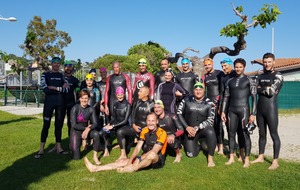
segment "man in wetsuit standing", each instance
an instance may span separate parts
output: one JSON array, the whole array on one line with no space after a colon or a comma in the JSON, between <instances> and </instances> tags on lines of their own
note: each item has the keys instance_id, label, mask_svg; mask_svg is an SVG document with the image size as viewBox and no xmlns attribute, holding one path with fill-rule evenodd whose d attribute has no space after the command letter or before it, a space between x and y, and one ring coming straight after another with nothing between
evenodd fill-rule
<instances>
[{"instance_id":1,"label":"man in wetsuit standing","mask_svg":"<svg viewBox=\"0 0 300 190\"><path fill-rule=\"evenodd\" d=\"M170 63L168 59L167 58L163 58L161 61L161 70L155 73L154 78L155 76L155 89L157 89L157 87L158 87L160 83L165 82L165 76L164 78L165 72L170 66Z\"/></svg>"},{"instance_id":2,"label":"man in wetsuit standing","mask_svg":"<svg viewBox=\"0 0 300 190\"><path fill-rule=\"evenodd\" d=\"M130 104L132 104L132 88L130 79L128 75L124 73L121 72L121 67L119 62L114 62L112 65L114 73L107 78L106 82L106 86L104 100L105 110L106 116L107 114L110 118L113 114L113 107L114 103L118 101L115 95L115 93L116 89L120 86L123 88L125 92L127 91L128 96L127 99Z\"/></svg>"},{"instance_id":3,"label":"man in wetsuit standing","mask_svg":"<svg viewBox=\"0 0 300 190\"><path fill-rule=\"evenodd\" d=\"M70 89L69 89L68 93L65 93L64 96L65 109L63 110L67 113L67 117L68 135L70 136L71 125L70 118L70 113L72 108L75 104L77 99L75 90L79 87L79 80L71 74L73 74L73 65L71 61L66 60L64 64L64 73L65 79L69 85ZM65 117L65 113L61 113L64 115Z\"/></svg>"},{"instance_id":4,"label":"man in wetsuit standing","mask_svg":"<svg viewBox=\"0 0 300 190\"><path fill-rule=\"evenodd\" d=\"M199 81L199 77L195 73L191 71L190 66L190 61L188 58L184 58L181 60L182 68L182 72L178 73L175 77L175 82L177 83L186 90L189 94L189 95L193 95L193 87L195 83Z\"/></svg>"},{"instance_id":5,"label":"man in wetsuit standing","mask_svg":"<svg viewBox=\"0 0 300 190\"><path fill-rule=\"evenodd\" d=\"M273 160L271 166L267 169L272 170L278 169L279 165L278 160L280 149L281 142L278 133L278 114L277 97L279 93L283 83L283 77L281 73L274 70L275 58L274 54L270 53L264 54L262 59L264 68L264 73L258 76L257 81L258 86L257 88L257 92L259 96L257 108L257 123L259 130L259 155L257 159L251 162L254 163L259 163L264 162L264 153L266 144L267 126L268 126L273 143Z\"/></svg>"},{"instance_id":6,"label":"man in wetsuit standing","mask_svg":"<svg viewBox=\"0 0 300 190\"><path fill-rule=\"evenodd\" d=\"M210 58L206 58L203 62L206 72L201 78L201 80L204 84L206 88L206 97L208 98L215 103L216 108L220 107L219 106L220 92L221 78L224 74L222 71L214 69L214 63L212 59ZM218 113L218 109L215 109L216 113L215 114L214 123L214 127L217 139L217 142L218 154L224 155L223 148L224 134L222 125L220 125L220 114Z\"/></svg>"},{"instance_id":7,"label":"man in wetsuit standing","mask_svg":"<svg viewBox=\"0 0 300 190\"><path fill-rule=\"evenodd\" d=\"M178 118L175 114L172 114L164 111L164 105L162 101L160 100L155 100L154 107L154 112L158 118L158 125L167 132L167 139L168 147L175 151L176 157L174 161L174 163L179 163L181 160L182 155L180 151L181 146L181 142L180 138L184 131L183 127Z\"/></svg>"},{"instance_id":8,"label":"man in wetsuit standing","mask_svg":"<svg viewBox=\"0 0 300 190\"><path fill-rule=\"evenodd\" d=\"M183 100L181 102L178 107L177 113L178 117L182 124L185 129L183 146L188 157L195 157L199 154L200 150L199 139L201 138L205 138L208 149L208 162L207 167L214 167L215 165L213 158L215 149L217 142L215 132L213 128L214 117L215 111L215 106L213 102L205 97L205 87L203 83L197 82L194 86L194 95L187 97Z\"/></svg>"},{"instance_id":9,"label":"man in wetsuit standing","mask_svg":"<svg viewBox=\"0 0 300 190\"><path fill-rule=\"evenodd\" d=\"M68 92L69 88L69 84L65 82L63 74L59 72L61 61L60 57L53 57L51 61L52 67L52 71L44 72L41 77L41 86L45 95L45 99L43 113L43 127L41 132L40 147L39 151L34 157L38 159L44 155L44 151L46 140L48 136L48 132L50 127L52 115L55 109L55 134L56 142L55 146L52 151L56 150L58 154L66 154L69 152L64 151L61 145L61 142L64 113L64 99L63 94Z\"/></svg>"},{"instance_id":10,"label":"man in wetsuit standing","mask_svg":"<svg viewBox=\"0 0 300 190\"><path fill-rule=\"evenodd\" d=\"M234 61L234 65L236 76L231 78L227 81L223 101L221 118L223 122L229 121L229 137L230 159L224 164L229 165L235 162L234 160L235 138L236 133L238 128L242 129L245 142L245 156L243 168L244 167L246 168L250 166L250 160L249 160L251 149L251 143L250 134L246 130L246 125L254 122L256 114L256 86L255 82L248 76L244 74L246 63L245 59L239 58ZM252 99L252 111L250 115L249 99L250 95ZM228 115L226 118L225 110L227 110L228 106ZM241 126L238 124L241 123Z\"/></svg>"},{"instance_id":11,"label":"man in wetsuit standing","mask_svg":"<svg viewBox=\"0 0 300 190\"><path fill-rule=\"evenodd\" d=\"M154 90L155 80L153 74L147 71L147 63L146 59L143 58L139 60L138 65L140 72L137 73L134 80L133 89L133 102L137 102L138 100L138 93L140 88L144 86L145 86L149 87L150 91L150 93L149 95L151 100L153 100L154 96Z\"/></svg>"}]
</instances>

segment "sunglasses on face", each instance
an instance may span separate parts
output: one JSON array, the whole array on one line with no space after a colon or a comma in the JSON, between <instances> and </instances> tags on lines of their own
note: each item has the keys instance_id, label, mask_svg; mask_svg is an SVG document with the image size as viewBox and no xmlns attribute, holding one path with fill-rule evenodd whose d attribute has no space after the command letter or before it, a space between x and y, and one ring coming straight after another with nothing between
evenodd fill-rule
<instances>
[{"instance_id":1,"label":"sunglasses on face","mask_svg":"<svg viewBox=\"0 0 300 190\"><path fill-rule=\"evenodd\" d=\"M63 66L68 67L72 67L74 65L70 64L66 64Z\"/></svg>"}]
</instances>

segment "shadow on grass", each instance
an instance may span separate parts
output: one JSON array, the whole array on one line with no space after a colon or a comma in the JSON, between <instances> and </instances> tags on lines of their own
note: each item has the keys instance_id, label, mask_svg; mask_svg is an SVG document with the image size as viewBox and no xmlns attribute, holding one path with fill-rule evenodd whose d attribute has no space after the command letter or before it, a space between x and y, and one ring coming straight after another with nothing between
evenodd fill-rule
<instances>
[{"instance_id":1,"label":"shadow on grass","mask_svg":"<svg viewBox=\"0 0 300 190\"><path fill-rule=\"evenodd\" d=\"M50 144L45 151L44 155L38 159L34 158L36 152L30 154L24 157L17 160L10 166L9 166L0 172L0 180L1 186L7 189L16 189L20 190L25 189L29 189L29 186L40 181L44 178L48 177L58 172L68 170L68 164L66 164L72 160L72 153L64 155L55 153L57 152L51 153L47 153L55 144ZM62 140L62 147L68 147L69 142L69 138ZM87 147L89 149L81 152L81 157L83 157L91 151L91 147ZM49 186L44 188L49 189Z\"/></svg>"},{"instance_id":2,"label":"shadow on grass","mask_svg":"<svg viewBox=\"0 0 300 190\"><path fill-rule=\"evenodd\" d=\"M34 117L24 117L20 118L11 120L4 121L0 121L0 125L10 124L11 123L16 122L20 122L30 120L37 119Z\"/></svg>"}]
</instances>

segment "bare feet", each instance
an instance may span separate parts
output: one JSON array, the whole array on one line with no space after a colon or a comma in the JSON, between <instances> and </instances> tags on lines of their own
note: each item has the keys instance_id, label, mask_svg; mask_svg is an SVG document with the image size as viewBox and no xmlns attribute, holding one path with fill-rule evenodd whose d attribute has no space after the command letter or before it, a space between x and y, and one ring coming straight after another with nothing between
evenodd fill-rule
<instances>
[{"instance_id":1,"label":"bare feet","mask_svg":"<svg viewBox=\"0 0 300 190\"><path fill-rule=\"evenodd\" d=\"M117 149L121 147L119 145L115 145L112 149Z\"/></svg>"},{"instance_id":2,"label":"bare feet","mask_svg":"<svg viewBox=\"0 0 300 190\"><path fill-rule=\"evenodd\" d=\"M246 168L250 167L250 161L249 157L246 157L245 160L243 167Z\"/></svg>"},{"instance_id":3,"label":"bare feet","mask_svg":"<svg viewBox=\"0 0 300 190\"><path fill-rule=\"evenodd\" d=\"M128 159L126 155L125 156L121 155L116 161L119 161L124 159Z\"/></svg>"},{"instance_id":4,"label":"bare feet","mask_svg":"<svg viewBox=\"0 0 300 190\"><path fill-rule=\"evenodd\" d=\"M180 151L176 156L174 162L172 163L179 163L180 162L182 157L182 153Z\"/></svg>"},{"instance_id":5,"label":"bare feet","mask_svg":"<svg viewBox=\"0 0 300 190\"><path fill-rule=\"evenodd\" d=\"M231 158L224 164L226 165L230 165L234 163L235 162L233 158Z\"/></svg>"},{"instance_id":6,"label":"bare feet","mask_svg":"<svg viewBox=\"0 0 300 190\"><path fill-rule=\"evenodd\" d=\"M276 159L274 159L271 165L268 169L271 170L275 170L279 168L278 160Z\"/></svg>"},{"instance_id":7,"label":"bare feet","mask_svg":"<svg viewBox=\"0 0 300 190\"><path fill-rule=\"evenodd\" d=\"M85 165L90 172L96 172L96 171L95 167L97 166L95 166L89 161L87 157L84 157L84 161Z\"/></svg>"},{"instance_id":8,"label":"bare feet","mask_svg":"<svg viewBox=\"0 0 300 190\"><path fill-rule=\"evenodd\" d=\"M104 152L103 157L108 157L110 154L108 150L108 148L105 148Z\"/></svg>"},{"instance_id":9,"label":"bare feet","mask_svg":"<svg viewBox=\"0 0 300 190\"><path fill-rule=\"evenodd\" d=\"M206 166L211 167L215 167L215 163L213 162L208 162L208 165Z\"/></svg>"},{"instance_id":10,"label":"bare feet","mask_svg":"<svg viewBox=\"0 0 300 190\"><path fill-rule=\"evenodd\" d=\"M264 156L263 155L259 155L258 158L250 162L253 163L263 163L264 161Z\"/></svg>"},{"instance_id":11,"label":"bare feet","mask_svg":"<svg viewBox=\"0 0 300 190\"><path fill-rule=\"evenodd\" d=\"M101 163L96 155L95 157L94 155L93 159L96 165L100 165Z\"/></svg>"}]
</instances>

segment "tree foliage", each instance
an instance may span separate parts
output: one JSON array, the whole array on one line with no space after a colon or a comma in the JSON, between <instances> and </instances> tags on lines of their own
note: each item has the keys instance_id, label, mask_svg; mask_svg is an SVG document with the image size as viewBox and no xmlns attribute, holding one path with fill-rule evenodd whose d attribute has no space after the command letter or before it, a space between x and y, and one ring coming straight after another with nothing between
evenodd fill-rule
<instances>
[{"instance_id":1,"label":"tree foliage","mask_svg":"<svg viewBox=\"0 0 300 190\"><path fill-rule=\"evenodd\" d=\"M105 67L109 69L111 69L111 64L116 61L119 61L121 64L122 70L128 72L138 72L138 69L137 64L139 60L139 59L144 58L147 60L147 70L153 73L154 73L159 70L160 70L160 65L161 59L163 59L167 54L171 54L166 49L157 43L150 41L148 42L143 44L139 44L135 45L129 49L126 56L115 55L107 54L102 57L100 57L93 62L92 66L96 68ZM172 65L173 69L177 66Z\"/></svg>"},{"instance_id":2,"label":"tree foliage","mask_svg":"<svg viewBox=\"0 0 300 190\"><path fill-rule=\"evenodd\" d=\"M31 20L27 28L28 29L24 43L19 47L24 50L24 56L31 56L34 60L38 62L39 66L41 66L43 70L48 70L49 63L48 59L55 56L64 57L64 53L63 48L68 46L67 45L71 43L71 37L66 32L58 30L56 28L57 23L55 19L50 20L46 20L45 24L43 23L42 18L38 16L34 16L33 20Z\"/></svg>"}]
</instances>

